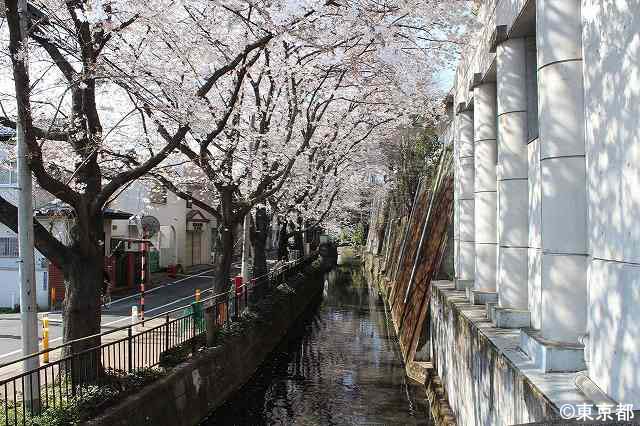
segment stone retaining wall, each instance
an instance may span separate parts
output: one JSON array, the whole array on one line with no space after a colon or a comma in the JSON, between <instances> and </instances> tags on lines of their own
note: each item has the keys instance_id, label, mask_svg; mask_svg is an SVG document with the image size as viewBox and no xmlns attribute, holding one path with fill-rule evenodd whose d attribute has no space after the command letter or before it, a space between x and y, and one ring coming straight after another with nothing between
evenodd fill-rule
<instances>
[{"instance_id":1,"label":"stone retaining wall","mask_svg":"<svg viewBox=\"0 0 640 426\"><path fill-rule=\"evenodd\" d=\"M253 310L257 316L252 320L240 324L217 347L204 349L199 354L171 370L169 374L107 410L100 416L86 423L92 426L145 425L164 426L191 426L198 423L219 406L235 391L248 381L260 365L283 338L291 326L323 289L322 275L314 268L308 268L303 279L288 283L290 287L279 287Z\"/></svg>"}]
</instances>

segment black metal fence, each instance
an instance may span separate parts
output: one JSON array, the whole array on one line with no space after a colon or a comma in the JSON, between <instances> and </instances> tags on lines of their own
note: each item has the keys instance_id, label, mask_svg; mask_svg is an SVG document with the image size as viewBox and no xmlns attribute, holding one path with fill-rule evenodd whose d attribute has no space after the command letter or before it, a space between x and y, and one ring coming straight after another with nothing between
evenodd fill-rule
<instances>
[{"instance_id":1,"label":"black metal fence","mask_svg":"<svg viewBox=\"0 0 640 426\"><path fill-rule=\"evenodd\" d=\"M64 407L107 384L115 392L126 389L122 386L127 377L163 364L172 350L186 354L195 352L204 342L202 338L205 334L204 308L212 309L215 321L219 327L229 327L247 307L258 300L260 296L302 269L313 258L307 257L288 262L277 267L268 274L241 285L232 284L231 289L227 292L203 298L202 300L138 322L102 333L65 343L16 360L0 366L0 425L30 425L30 419L48 409ZM30 371L23 371L23 363L30 358L44 356L46 353L51 360ZM79 351L71 350L83 343L91 348ZM89 345L94 341L99 343L94 346Z\"/></svg>"}]
</instances>

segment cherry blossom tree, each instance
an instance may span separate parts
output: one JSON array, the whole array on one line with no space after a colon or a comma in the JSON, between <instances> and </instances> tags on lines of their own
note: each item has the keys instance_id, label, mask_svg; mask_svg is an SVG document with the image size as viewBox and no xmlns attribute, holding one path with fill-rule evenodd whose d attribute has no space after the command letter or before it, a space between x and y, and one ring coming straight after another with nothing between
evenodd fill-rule
<instances>
[{"instance_id":1,"label":"cherry blossom tree","mask_svg":"<svg viewBox=\"0 0 640 426\"><path fill-rule=\"evenodd\" d=\"M222 99L239 99L225 129L210 125L209 111L202 109L201 127L192 129L189 139L180 144L179 151L199 169L206 186L217 192L216 203L208 204L190 195L195 204L217 217L222 226L223 253L217 275L216 290L221 291L227 287L234 239L233 232L253 207L269 201L273 205L282 204L285 212L305 210L317 194L319 200L328 200L327 212L339 194L339 184L333 194L318 190L328 188L323 179L330 171L337 175L341 166L360 154L359 144L377 137L384 137L389 127L407 119L418 110L432 111L431 103L438 93L434 87L433 74L447 65L461 43L455 30L465 15L460 2L427 2L429 6L416 2L392 2L388 4L360 1L344 4L330 1L325 3L269 3L264 10L242 2L226 4L240 18L255 25L245 36L257 40L264 30L276 35L270 42L248 59L243 78L236 78L236 84L216 88ZM172 192L189 196L188 192L180 188L180 178L175 176L157 176ZM309 158L308 175L300 177L301 158ZM302 186L286 191L288 183Z\"/></svg>"},{"instance_id":2,"label":"cherry blossom tree","mask_svg":"<svg viewBox=\"0 0 640 426\"><path fill-rule=\"evenodd\" d=\"M36 223L36 247L63 270L67 283L64 316L64 336L67 341L100 332L99 292L104 261L103 208L132 182L148 175L218 218L222 226L223 255L216 276L216 289L224 289L228 282L234 229L254 207L274 202L282 211L299 211L303 217L325 219L345 192L343 183L369 149L364 146L389 135L389 129L418 112L435 111L434 101L439 95L435 77L451 63L464 40L460 36L469 17L469 2L456 0L392 0L381 3L373 0L274 0L251 2L240 0L148 0L36 0L29 9L29 43L20 41L17 0L5 0L6 27L1 28L9 46L0 70L15 82L12 88L1 87L2 125L15 128L16 104L20 105L33 174L38 186L72 208L75 222L72 243L65 245ZM17 230L16 208L0 197L0 221ZM199 198L187 189L195 181L206 196ZM96 343L86 340L77 349Z\"/></svg>"},{"instance_id":3,"label":"cherry blossom tree","mask_svg":"<svg viewBox=\"0 0 640 426\"><path fill-rule=\"evenodd\" d=\"M182 80L176 93L190 92L189 104L174 104L168 113L173 121L170 125L156 118L159 110L140 96L140 87L150 79L160 79L161 69L155 69L147 62L135 63L134 58L126 57L134 41L140 45L148 42L141 34L153 34L151 28L164 25L166 15L179 16L183 9L170 2L141 3L132 1L107 2L93 1L41 1L30 6L29 41L24 45L20 37L19 18L16 0L7 0L5 12L9 54L2 58L10 61L14 88L5 92L0 124L15 128L16 102L5 102L7 98L18 98L29 152L29 163L37 185L73 209L74 225L70 245L65 245L40 224L34 223L36 247L63 271L66 282L64 309L64 337L66 341L100 333L100 290L102 286L104 262L103 207L130 183L157 167L179 146L191 129L190 116L197 113L197 106L210 102L216 104L219 128L223 128L236 100L218 102L209 97L213 88L227 78L234 82L241 78L246 58L269 39L246 44L232 55L222 56L210 49L206 57L220 56L220 60L187 81ZM17 210L10 202L0 197L0 220L17 232ZM156 67L171 67L175 58L161 51L152 65ZM193 42L191 24L182 23L181 38ZM86 340L74 346L75 351L96 344L95 340ZM199 44L209 45L200 37ZM31 74L27 74L27 57ZM163 43L156 38L153 43Z\"/></svg>"}]
</instances>

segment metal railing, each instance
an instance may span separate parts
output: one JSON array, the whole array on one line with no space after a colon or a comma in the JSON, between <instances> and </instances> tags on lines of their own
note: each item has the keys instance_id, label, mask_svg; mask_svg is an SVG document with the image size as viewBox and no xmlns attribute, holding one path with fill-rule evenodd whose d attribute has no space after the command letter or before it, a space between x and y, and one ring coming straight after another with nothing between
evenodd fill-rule
<instances>
[{"instance_id":1,"label":"metal railing","mask_svg":"<svg viewBox=\"0 0 640 426\"><path fill-rule=\"evenodd\" d=\"M128 325L45 349L0 366L0 425L25 425L29 423L29 419L51 408L62 408L100 386L109 385L116 389L120 388L127 375L162 365L172 350L181 350L183 354L193 353L204 344L205 327L204 309L212 309L216 325L220 327L229 327L232 322L236 321L244 310L270 290L312 261L314 256L310 256L281 264L267 274L237 286L232 284L230 291L203 298L198 301ZM47 354L49 361L32 371L22 371L23 361L33 357L40 357ZM79 351L72 351L78 344L92 347ZM92 340L99 344L91 346Z\"/></svg>"}]
</instances>

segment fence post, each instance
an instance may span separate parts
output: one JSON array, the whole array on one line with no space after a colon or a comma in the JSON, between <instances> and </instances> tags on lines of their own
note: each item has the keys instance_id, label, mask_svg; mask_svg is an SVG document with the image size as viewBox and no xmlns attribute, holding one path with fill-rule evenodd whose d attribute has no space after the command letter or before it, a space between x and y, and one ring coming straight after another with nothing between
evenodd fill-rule
<instances>
[{"instance_id":1,"label":"fence post","mask_svg":"<svg viewBox=\"0 0 640 426\"><path fill-rule=\"evenodd\" d=\"M168 313L165 318L165 351L168 351L169 347L169 323L170 319Z\"/></svg>"},{"instance_id":2,"label":"fence post","mask_svg":"<svg viewBox=\"0 0 640 426\"><path fill-rule=\"evenodd\" d=\"M133 369L133 355L132 334L132 327L131 324L128 328L128 336L127 340L128 352L128 372L131 372Z\"/></svg>"},{"instance_id":3,"label":"fence post","mask_svg":"<svg viewBox=\"0 0 640 426\"><path fill-rule=\"evenodd\" d=\"M76 379L76 374L77 374L74 367L74 361L75 355L71 355L70 359L70 367L71 375L70 373L71 386L71 390L72 396L76 396L76 388L75 384L77 380Z\"/></svg>"},{"instance_id":4,"label":"fence post","mask_svg":"<svg viewBox=\"0 0 640 426\"><path fill-rule=\"evenodd\" d=\"M228 331L230 329L231 317L231 306L229 294L227 294L226 298L225 296L226 309L225 324Z\"/></svg>"},{"instance_id":5,"label":"fence post","mask_svg":"<svg viewBox=\"0 0 640 426\"><path fill-rule=\"evenodd\" d=\"M196 343L197 329L197 320L196 303L194 303L192 307L192 340L191 338L192 346L192 354L194 354L195 355L197 347Z\"/></svg>"}]
</instances>

